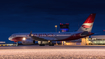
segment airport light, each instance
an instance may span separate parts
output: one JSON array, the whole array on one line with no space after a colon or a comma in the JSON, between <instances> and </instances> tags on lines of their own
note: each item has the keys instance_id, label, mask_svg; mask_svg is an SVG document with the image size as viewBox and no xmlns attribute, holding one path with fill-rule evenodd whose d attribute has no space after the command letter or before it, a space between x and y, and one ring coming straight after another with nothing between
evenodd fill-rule
<instances>
[{"instance_id":1,"label":"airport light","mask_svg":"<svg viewBox=\"0 0 105 59\"><path fill-rule=\"evenodd\" d=\"M25 36L24 38L23 36L23 40L26 40Z\"/></svg>"},{"instance_id":2,"label":"airport light","mask_svg":"<svg viewBox=\"0 0 105 59\"><path fill-rule=\"evenodd\" d=\"M0 41L0 43L5 43L5 41Z\"/></svg>"},{"instance_id":3,"label":"airport light","mask_svg":"<svg viewBox=\"0 0 105 59\"><path fill-rule=\"evenodd\" d=\"M57 31L57 25L55 25L56 33Z\"/></svg>"},{"instance_id":4,"label":"airport light","mask_svg":"<svg viewBox=\"0 0 105 59\"><path fill-rule=\"evenodd\" d=\"M33 34L30 35L33 36Z\"/></svg>"},{"instance_id":5,"label":"airport light","mask_svg":"<svg viewBox=\"0 0 105 59\"><path fill-rule=\"evenodd\" d=\"M57 27L57 25L54 26Z\"/></svg>"},{"instance_id":6,"label":"airport light","mask_svg":"<svg viewBox=\"0 0 105 59\"><path fill-rule=\"evenodd\" d=\"M50 42L50 40L47 41Z\"/></svg>"},{"instance_id":7,"label":"airport light","mask_svg":"<svg viewBox=\"0 0 105 59\"><path fill-rule=\"evenodd\" d=\"M9 40L11 40L10 37Z\"/></svg>"},{"instance_id":8,"label":"airport light","mask_svg":"<svg viewBox=\"0 0 105 59\"><path fill-rule=\"evenodd\" d=\"M57 25L55 25L56 33L57 31ZM56 45L58 45L57 42L56 40Z\"/></svg>"}]
</instances>

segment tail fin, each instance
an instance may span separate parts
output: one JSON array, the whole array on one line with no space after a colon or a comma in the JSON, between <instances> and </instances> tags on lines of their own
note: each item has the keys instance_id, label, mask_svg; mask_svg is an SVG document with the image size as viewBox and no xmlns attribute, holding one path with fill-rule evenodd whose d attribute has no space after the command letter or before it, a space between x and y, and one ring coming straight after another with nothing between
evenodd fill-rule
<instances>
[{"instance_id":1,"label":"tail fin","mask_svg":"<svg viewBox=\"0 0 105 59\"><path fill-rule=\"evenodd\" d=\"M90 14L89 16L82 25L78 30L77 32L82 32L86 31L91 32L93 25L95 17L96 14L94 13Z\"/></svg>"}]
</instances>

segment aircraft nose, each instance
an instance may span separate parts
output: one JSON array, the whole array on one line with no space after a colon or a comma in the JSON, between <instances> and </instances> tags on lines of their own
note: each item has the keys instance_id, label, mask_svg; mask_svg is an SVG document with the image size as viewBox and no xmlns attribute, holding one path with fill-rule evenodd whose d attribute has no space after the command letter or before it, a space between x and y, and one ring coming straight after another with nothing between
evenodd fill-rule
<instances>
[{"instance_id":1,"label":"aircraft nose","mask_svg":"<svg viewBox=\"0 0 105 59\"><path fill-rule=\"evenodd\" d=\"M12 40L12 37L7 38L10 40Z\"/></svg>"}]
</instances>

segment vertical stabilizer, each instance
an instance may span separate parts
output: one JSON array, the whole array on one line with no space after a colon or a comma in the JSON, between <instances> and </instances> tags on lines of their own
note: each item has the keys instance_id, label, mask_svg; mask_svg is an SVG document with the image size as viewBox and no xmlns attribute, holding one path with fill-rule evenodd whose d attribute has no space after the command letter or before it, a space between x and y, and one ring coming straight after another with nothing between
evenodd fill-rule
<instances>
[{"instance_id":1,"label":"vertical stabilizer","mask_svg":"<svg viewBox=\"0 0 105 59\"><path fill-rule=\"evenodd\" d=\"M88 18L86 20L78 30L77 32L82 32L86 31L91 32L93 25L95 17L95 15L97 14L93 13L91 14L90 14Z\"/></svg>"}]
</instances>

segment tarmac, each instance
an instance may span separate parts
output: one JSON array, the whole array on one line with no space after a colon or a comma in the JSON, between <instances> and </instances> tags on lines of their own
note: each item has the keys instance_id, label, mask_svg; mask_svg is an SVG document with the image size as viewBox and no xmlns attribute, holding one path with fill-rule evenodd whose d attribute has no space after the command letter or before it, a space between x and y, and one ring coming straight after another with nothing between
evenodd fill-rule
<instances>
[{"instance_id":1,"label":"tarmac","mask_svg":"<svg viewBox=\"0 0 105 59\"><path fill-rule=\"evenodd\" d=\"M0 59L105 59L105 46L98 46L100 45L94 46L95 45L91 46L69 46L63 45L65 46L59 45L51 46L45 45L47 46L32 45L22 45L20 46L19 46L15 47L17 46L5 47L0 47Z\"/></svg>"}]
</instances>

